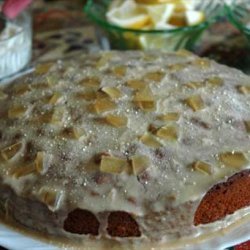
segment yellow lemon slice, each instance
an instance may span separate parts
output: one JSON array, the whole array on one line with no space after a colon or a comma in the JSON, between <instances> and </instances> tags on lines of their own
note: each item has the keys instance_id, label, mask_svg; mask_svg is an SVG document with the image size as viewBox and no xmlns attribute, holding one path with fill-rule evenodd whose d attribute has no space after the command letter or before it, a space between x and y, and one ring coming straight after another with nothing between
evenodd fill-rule
<instances>
[{"instance_id":1,"label":"yellow lemon slice","mask_svg":"<svg viewBox=\"0 0 250 250\"><path fill-rule=\"evenodd\" d=\"M185 7L187 11L188 10L194 10L195 9L197 4L197 0L183 0L182 3Z\"/></svg>"},{"instance_id":2,"label":"yellow lemon slice","mask_svg":"<svg viewBox=\"0 0 250 250\"><path fill-rule=\"evenodd\" d=\"M201 11L199 11L192 9L188 9L186 5L187 4L179 3L181 4L176 4L172 15L169 19L168 22L170 25L177 27L191 26L199 24L205 21L205 13ZM190 4L189 7L191 6Z\"/></svg>"},{"instance_id":3,"label":"yellow lemon slice","mask_svg":"<svg viewBox=\"0 0 250 250\"><path fill-rule=\"evenodd\" d=\"M186 8L184 4L183 3L179 3L174 5L174 9L173 13L168 21L169 24L175 27L182 27L187 25L186 18L186 14L185 16L186 10Z\"/></svg>"},{"instance_id":4,"label":"yellow lemon slice","mask_svg":"<svg viewBox=\"0 0 250 250\"><path fill-rule=\"evenodd\" d=\"M151 18L152 22L155 27L158 27L164 24L168 23L169 20L173 13L175 6L172 4L162 4L160 5L151 5L145 6L145 8L148 14Z\"/></svg>"},{"instance_id":5,"label":"yellow lemon slice","mask_svg":"<svg viewBox=\"0 0 250 250\"><path fill-rule=\"evenodd\" d=\"M151 21L151 20L150 16L146 13L145 8L143 8L139 6L132 1L124 1L124 3L117 7L109 11L108 12L106 16L109 22L118 26L126 28L137 29L141 29L148 25Z\"/></svg>"},{"instance_id":6,"label":"yellow lemon slice","mask_svg":"<svg viewBox=\"0 0 250 250\"><path fill-rule=\"evenodd\" d=\"M192 10L188 10L187 12L186 10L186 19L188 26L189 26L197 25L205 21L205 16L204 12Z\"/></svg>"}]
</instances>

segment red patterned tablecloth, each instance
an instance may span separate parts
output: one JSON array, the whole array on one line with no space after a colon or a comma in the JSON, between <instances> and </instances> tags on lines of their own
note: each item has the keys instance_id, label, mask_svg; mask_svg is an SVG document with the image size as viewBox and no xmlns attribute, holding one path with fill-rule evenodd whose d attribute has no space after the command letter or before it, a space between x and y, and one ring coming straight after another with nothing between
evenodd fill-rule
<instances>
[{"instance_id":1,"label":"red patterned tablecloth","mask_svg":"<svg viewBox=\"0 0 250 250\"><path fill-rule=\"evenodd\" d=\"M242 244L234 247L233 249L236 250L250 250L250 241L247 242Z\"/></svg>"}]
</instances>

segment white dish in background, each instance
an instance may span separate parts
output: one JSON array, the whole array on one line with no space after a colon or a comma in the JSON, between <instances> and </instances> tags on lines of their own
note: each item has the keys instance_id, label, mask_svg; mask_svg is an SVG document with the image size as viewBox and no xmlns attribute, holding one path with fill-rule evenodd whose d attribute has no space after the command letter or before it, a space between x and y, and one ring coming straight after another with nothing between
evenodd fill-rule
<instances>
[{"instance_id":1,"label":"white dish in background","mask_svg":"<svg viewBox=\"0 0 250 250\"><path fill-rule=\"evenodd\" d=\"M16 73L25 67L29 62L31 58L32 52L32 41L31 16L29 11L25 11L15 19L11 21L6 21L6 26L4 30L0 34L0 80L8 76L12 75Z\"/></svg>"}]
</instances>

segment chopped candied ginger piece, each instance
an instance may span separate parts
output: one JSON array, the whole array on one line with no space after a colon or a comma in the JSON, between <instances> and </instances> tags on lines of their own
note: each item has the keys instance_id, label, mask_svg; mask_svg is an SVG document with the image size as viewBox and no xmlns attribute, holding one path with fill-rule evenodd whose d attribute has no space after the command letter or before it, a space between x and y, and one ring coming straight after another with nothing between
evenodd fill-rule
<instances>
[{"instance_id":1,"label":"chopped candied ginger piece","mask_svg":"<svg viewBox=\"0 0 250 250\"><path fill-rule=\"evenodd\" d=\"M123 116L113 115L107 115L105 118L106 122L111 125L118 128L121 127L125 127L127 124L127 117Z\"/></svg>"},{"instance_id":2,"label":"chopped candied ginger piece","mask_svg":"<svg viewBox=\"0 0 250 250\"><path fill-rule=\"evenodd\" d=\"M238 91L242 94L246 94L244 95L250 94L250 85L245 85L247 86L239 85L241 86L237 86Z\"/></svg>"},{"instance_id":3,"label":"chopped candied ginger piece","mask_svg":"<svg viewBox=\"0 0 250 250\"><path fill-rule=\"evenodd\" d=\"M52 156L48 154L47 154L44 152L38 152L37 154L34 162L36 170L39 174L43 174L46 173L50 165L51 160Z\"/></svg>"},{"instance_id":4,"label":"chopped candied ginger piece","mask_svg":"<svg viewBox=\"0 0 250 250\"><path fill-rule=\"evenodd\" d=\"M150 81L161 82L165 75L163 72L157 71L155 72L150 72L145 75L144 78Z\"/></svg>"},{"instance_id":5,"label":"chopped candied ginger piece","mask_svg":"<svg viewBox=\"0 0 250 250\"><path fill-rule=\"evenodd\" d=\"M91 101L95 100L97 95L96 91L92 90L94 89L88 89L90 90L86 90L82 92L77 92L75 95L76 98L78 99L82 99L87 101Z\"/></svg>"},{"instance_id":6,"label":"chopped candied ginger piece","mask_svg":"<svg viewBox=\"0 0 250 250\"><path fill-rule=\"evenodd\" d=\"M43 189L42 187L40 191L39 192L39 198L42 202L46 204L50 210L55 211L57 209L60 202L62 198L62 192L52 189L45 187Z\"/></svg>"},{"instance_id":7,"label":"chopped candied ginger piece","mask_svg":"<svg viewBox=\"0 0 250 250\"><path fill-rule=\"evenodd\" d=\"M40 123L50 123L51 121L53 116L53 112L52 111L48 111L46 112L45 112L41 114L37 117L36 121Z\"/></svg>"},{"instance_id":8,"label":"chopped candied ginger piece","mask_svg":"<svg viewBox=\"0 0 250 250\"><path fill-rule=\"evenodd\" d=\"M106 93L101 90L103 89L98 89L100 90L96 91L96 96L95 100L105 99L106 98L107 99L111 97Z\"/></svg>"},{"instance_id":9,"label":"chopped candied ginger piece","mask_svg":"<svg viewBox=\"0 0 250 250\"><path fill-rule=\"evenodd\" d=\"M204 85L204 83L200 82L188 82L190 83L185 84L185 86L191 89L195 89L202 88Z\"/></svg>"},{"instance_id":10,"label":"chopped candied ginger piece","mask_svg":"<svg viewBox=\"0 0 250 250\"><path fill-rule=\"evenodd\" d=\"M113 71L113 72L116 76L121 77L125 76L127 70L126 66L118 66L114 68Z\"/></svg>"},{"instance_id":11,"label":"chopped candied ginger piece","mask_svg":"<svg viewBox=\"0 0 250 250\"><path fill-rule=\"evenodd\" d=\"M103 87L102 90L102 92L106 93L109 97L113 99L117 99L121 97L122 95L121 91L117 88L115 87Z\"/></svg>"},{"instance_id":12,"label":"chopped candied ginger piece","mask_svg":"<svg viewBox=\"0 0 250 250\"><path fill-rule=\"evenodd\" d=\"M211 66L211 62L207 59L203 58L200 58L195 60L191 63L194 65L199 67L203 69L209 68Z\"/></svg>"},{"instance_id":13,"label":"chopped candied ginger piece","mask_svg":"<svg viewBox=\"0 0 250 250\"><path fill-rule=\"evenodd\" d=\"M26 113L27 109L28 108L26 108L22 105L18 105L16 106L10 107L8 111L8 118L12 119L17 118L21 118Z\"/></svg>"},{"instance_id":14,"label":"chopped candied ginger piece","mask_svg":"<svg viewBox=\"0 0 250 250\"><path fill-rule=\"evenodd\" d=\"M103 153L96 154L94 157L94 163L96 164L100 164L101 162L102 157L107 156L112 156L110 154L106 152L101 152Z\"/></svg>"},{"instance_id":15,"label":"chopped candied ginger piece","mask_svg":"<svg viewBox=\"0 0 250 250\"><path fill-rule=\"evenodd\" d=\"M194 111L196 111L204 109L205 107L204 103L202 99L199 95L194 95L196 96L192 96L186 99L185 101L188 106Z\"/></svg>"},{"instance_id":16,"label":"chopped candied ginger piece","mask_svg":"<svg viewBox=\"0 0 250 250\"><path fill-rule=\"evenodd\" d=\"M248 161L243 153L239 152L225 152L220 154L219 157L220 162L226 166L236 168L241 168L248 164Z\"/></svg>"},{"instance_id":17,"label":"chopped candied ginger piece","mask_svg":"<svg viewBox=\"0 0 250 250\"><path fill-rule=\"evenodd\" d=\"M86 78L81 80L80 84L84 86L85 87L95 88L99 88L100 86L100 80L98 78L94 78L95 77L91 78Z\"/></svg>"},{"instance_id":18,"label":"chopped candied ginger piece","mask_svg":"<svg viewBox=\"0 0 250 250\"><path fill-rule=\"evenodd\" d=\"M128 161L125 159L121 159L116 157L110 156L103 156L101 157L100 170L101 172L110 173L118 174L123 172L127 170L128 166Z\"/></svg>"},{"instance_id":19,"label":"chopped candied ginger piece","mask_svg":"<svg viewBox=\"0 0 250 250\"><path fill-rule=\"evenodd\" d=\"M172 113L169 113L158 116L158 119L164 121L178 121L180 117L180 114L175 112L170 112Z\"/></svg>"},{"instance_id":20,"label":"chopped candied ginger piece","mask_svg":"<svg viewBox=\"0 0 250 250\"><path fill-rule=\"evenodd\" d=\"M147 146L154 148L158 148L162 146L160 142L152 135L148 133L145 134L139 138L142 143Z\"/></svg>"},{"instance_id":21,"label":"chopped candied ginger piece","mask_svg":"<svg viewBox=\"0 0 250 250\"><path fill-rule=\"evenodd\" d=\"M51 117L50 123L57 125L63 124L62 123L64 117L64 113L65 115L66 111L64 107L60 106L61 107L56 107Z\"/></svg>"},{"instance_id":22,"label":"chopped candied ginger piece","mask_svg":"<svg viewBox=\"0 0 250 250\"><path fill-rule=\"evenodd\" d=\"M177 200L177 195L175 194L170 194L166 196L167 203L168 202L173 202Z\"/></svg>"},{"instance_id":23,"label":"chopped candied ginger piece","mask_svg":"<svg viewBox=\"0 0 250 250\"><path fill-rule=\"evenodd\" d=\"M47 82L50 87L52 87L58 83L60 79L59 80L58 76L52 75L50 75L46 77Z\"/></svg>"},{"instance_id":24,"label":"chopped candied ginger piece","mask_svg":"<svg viewBox=\"0 0 250 250\"><path fill-rule=\"evenodd\" d=\"M200 161L197 161L195 162L191 165L192 169L201 173L211 175L212 173L211 165L208 164L204 162Z\"/></svg>"},{"instance_id":25,"label":"chopped candied ginger piece","mask_svg":"<svg viewBox=\"0 0 250 250\"><path fill-rule=\"evenodd\" d=\"M43 165L44 161L44 152L38 152L35 160L35 165L37 172L42 173L44 169L44 163Z\"/></svg>"},{"instance_id":26,"label":"chopped candied ginger piece","mask_svg":"<svg viewBox=\"0 0 250 250\"><path fill-rule=\"evenodd\" d=\"M61 93L56 93L54 94L53 95L50 99L49 102L49 104L55 105L59 100L62 96Z\"/></svg>"},{"instance_id":27,"label":"chopped candied ginger piece","mask_svg":"<svg viewBox=\"0 0 250 250\"><path fill-rule=\"evenodd\" d=\"M18 179L22 177L28 176L29 175L33 173L36 173L36 168L34 164L32 162L32 164L21 166L16 168L12 170L10 174L15 178Z\"/></svg>"},{"instance_id":28,"label":"chopped candied ginger piece","mask_svg":"<svg viewBox=\"0 0 250 250\"><path fill-rule=\"evenodd\" d=\"M186 57L193 56L193 55L190 51L183 49L178 50L176 53L176 54L180 56Z\"/></svg>"},{"instance_id":29,"label":"chopped candied ginger piece","mask_svg":"<svg viewBox=\"0 0 250 250\"><path fill-rule=\"evenodd\" d=\"M146 85L146 83L144 81L140 80L129 80L126 85L131 88L135 90L137 90L144 89Z\"/></svg>"},{"instance_id":30,"label":"chopped candied ginger piece","mask_svg":"<svg viewBox=\"0 0 250 250\"><path fill-rule=\"evenodd\" d=\"M139 155L131 157L132 168L133 172L134 175L138 175L145 171L149 166L150 168L150 161L148 157L144 155Z\"/></svg>"},{"instance_id":31,"label":"chopped candied ginger piece","mask_svg":"<svg viewBox=\"0 0 250 250\"><path fill-rule=\"evenodd\" d=\"M145 88L139 91L137 91L134 97L134 101L154 101L154 97L152 92L150 88L147 85Z\"/></svg>"},{"instance_id":32,"label":"chopped candied ginger piece","mask_svg":"<svg viewBox=\"0 0 250 250\"><path fill-rule=\"evenodd\" d=\"M153 134L155 134L157 132L158 128L153 124L149 124L148 129L149 132Z\"/></svg>"},{"instance_id":33,"label":"chopped candied ginger piece","mask_svg":"<svg viewBox=\"0 0 250 250\"><path fill-rule=\"evenodd\" d=\"M64 138L75 140L79 140L81 137L85 135L85 132L81 129L80 128L68 127L69 128L65 128L61 131L60 135Z\"/></svg>"},{"instance_id":34,"label":"chopped candied ginger piece","mask_svg":"<svg viewBox=\"0 0 250 250\"><path fill-rule=\"evenodd\" d=\"M48 73L53 64L54 63L42 63L44 64L40 64L36 66L35 73L40 74L40 75Z\"/></svg>"},{"instance_id":35,"label":"chopped candied ginger piece","mask_svg":"<svg viewBox=\"0 0 250 250\"><path fill-rule=\"evenodd\" d=\"M142 57L143 61L150 62L157 60L157 56L152 54L146 54Z\"/></svg>"},{"instance_id":36,"label":"chopped candied ginger piece","mask_svg":"<svg viewBox=\"0 0 250 250\"><path fill-rule=\"evenodd\" d=\"M18 96L21 95L25 94L26 92L30 91L30 86L27 84L16 84L14 87L14 94Z\"/></svg>"},{"instance_id":37,"label":"chopped candied ginger piece","mask_svg":"<svg viewBox=\"0 0 250 250\"><path fill-rule=\"evenodd\" d=\"M214 87L219 87L223 85L224 81L222 78L218 77L212 77L207 79L205 80L207 81L205 81L207 85Z\"/></svg>"},{"instance_id":38,"label":"chopped candied ginger piece","mask_svg":"<svg viewBox=\"0 0 250 250\"><path fill-rule=\"evenodd\" d=\"M169 140L174 141L178 139L178 136L176 127L172 126L166 126L164 127L163 127L157 130L156 135L157 136L162 139L167 140Z\"/></svg>"},{"instance_id":39,"label":"chopped candied ginger piece","mask_svg":"<svg viewBox=\"0 0 250 250\"><path fill-rule=\"evenodd\" d=\"M82 128L77 127L79 128L74 128L74 130L75 138L79 140L87 135L86 134L86 133L84 129Z\"/></svg>"},{"instance_id":40,"label":"chopped candied ginger piece","mask_svg":"<svg viewBox=\"0 0 250 250\"><path fill-rule=\"evenodd\" d=\"M136 106L145 111L154 111L156 106L154 101L138 101L134 102L136 104Z\"/></svg>"},{"instance_id":41,"label":"chopped candied ginger piece","mask_svg":"<svg viewBox=\"0 0 250 250\"><path fill-rule=\"evenodd\" d=\"M248 121L243 122L245 123L245 125L247 133L250 133L250 120Z\"/></svg>"},{"instance_id":42,"label":"chopped candied ginger piece","mask_svg":"<svg viewBox=\"0 0 250 250\"><path fill-rule=\"evenodd\" d=\"M100 69L107 66L110 60L112 59L113 55L111 52L107 52L103 53L101 58L99 60L96 65L97 68Z\"/></svg>"},{"instance_id":43,"label":"chopped candied ginger piece","mask_svg":"<svg viewBox=\"0 0 250 250\"><path fill-rule=\"evenodd\" d=\"M174 65L169 65L168 67L170 71L175 72L179 71L187 67L187 65L185 64L172 64Z\"/></svg>"},{"instance_id":44,"label":"chopped candied ginger piece","mask_svg":"<svg viewBox=\"0 0 250 250\"><path fill-rule=\"evenodd\" d=\"M19 151L21 150L22 146L22 142L18 142L5 148L1 150L1 154L3 158L3 159L7 161L11 159L15 156L16 156Z\"/></svg>"},{"instance_id":45,"label":"chopped candied ginger piece","mask_svg":"<svg viewBox=\"0 0 250 250\"><path fill-rule=\"evenodd\" d=\"M108 111L114 110L117 106L115 103L106 98L102 99L96 100L94 104L89 105L90 111L93 111L97 113L102 113Z\"/></svg>"},{"instance_id":46,"label":"chopped candied ginger piece","mask_svg":"<svg viewBox=\"0 0 250 250\"><path fill-rule=\"evenodd\" d=\"M145 88L137 92L136 93L133 100L137 107L138 107L143 110L147 111L151 111L155 109L155 102L153 94L150 88L149 87L145 87Z\"/></svg>"},{"instance_id":47,"label":"chopped candied ginger piece","mask_svg":"<svg viewBox=\"0 0 250 250\"><path fill-rule=\"evenodd\" d=\"M222 78L218 77L211 77L205 80L206 81L198 82L190 82L184 85L187 87L192 89L196 89L201 88L205 86L218 87L222 86L224 81L223 80Z\"/></svg>"}]
</instances>

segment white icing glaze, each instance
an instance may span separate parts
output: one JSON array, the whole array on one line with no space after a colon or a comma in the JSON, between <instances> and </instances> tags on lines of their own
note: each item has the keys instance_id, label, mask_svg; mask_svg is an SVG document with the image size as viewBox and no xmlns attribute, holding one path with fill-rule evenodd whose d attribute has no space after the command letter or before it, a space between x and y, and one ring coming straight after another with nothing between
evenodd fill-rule
<instances>
[{"instance_id":1,"label":"white icing glaze","mask_svg":"<svg viewBox=\"0 0 250 250\"><path fill-rule=\"evenodd\" d=\"M124 53L109 52L95 55L81 55L79 59L65 62L60 61L52 65L49 71L42 76L33 77L32 75L23 80L2 89L9 97L0 99L0 115L3 116L0 126L2 137L0 141L0 150L21 139L12 139L20 134L26 146L30 141L35 151L41 151L51 156L47 162L45 173L39 174L35 172L23 177L16 178L11 174L13 169L20 166L25 156L30 155L20 150L15 157L8 162L1 160L0 177L20 196L31 195L33 199L40 200L39 195L44 186L61 191L64 196L51 210L68 211L77 207L90 210L95 213L119 210L130 212L140 217L138 222L145 232L155 239L164 241L177 235L169 233L165 237L165 228L153 232L154 225L146 226L143 216L152 213L163 213L162 222L169 223L171 209L183 209L184 216L190 211L187 226L192 225L194 211L202 197L213 185L226 179L240 170L250 168L249 164L236 168L223 166L218 159L218 153L237 151L244 153L246 159L250 162L250 138L243 121L250 120L250 95L239 94L237 85L249 85L250 79L239 71L211 62L207 66L197 65L198 56L158 52L128 52ZM114 101L118 107L99 115L88 111L89 102L75 97L75 93L87 89L78 83L86 77L100 78L100 87L109 86L118 88L122 93L122 97ZM104 152L125 159L135 155L146 155L150 158L151 166L139 176L125 174L108 174L99 172L99 165L93 161L94 156ZM158 127L167 124L157 120L157 116L171 112L180 112L180 120L166 123L177 127L178 140L173 142L159 139L163 146L158 149L149 148L137 139L147 131L150 124L154 124ZM156 103L156 111L145 112L135 107L132 101L133 90L125 85L130 79L143 79L151 89ZM61 123L53 124L32 123L39 113L58 108L63 111ZM95 120L109 113L126 116L128 121L127 127L116 128ZM203 82L212 77L220 77L223 81L223 85L217 88L205 87L193 89L182 86L190 82ZM195 94L201 96L204 102L205 108L195 112L182 101ZM7 119L5 114L13 104L25 106L27 110L23 116L17 119ZM206 162L212 166L212 174L210 175L191 170L189 165L197 160ZM70 139L60 136L61 131L69 127L84 130L84 134L79 139ZM149 80L145 75L150 72L161 72L165 75L160 82ZM54 105L44 102L44 97L52 95L59 92L61 96ZM13 88L22 83L28 84L30 90L18 95ZM114 75L111 71L118 66L126 66L125 76ZM204 229L192 227L188 233L195 235L202 233ZM185 64L184 68L180 70L170 69L175 64ZM46 89L37 89L40 83L47 85ZM223 227L227 224L211 224L211 227ZM185 235L186 226L178 235Z\"/></svg>"}]
</instances>

